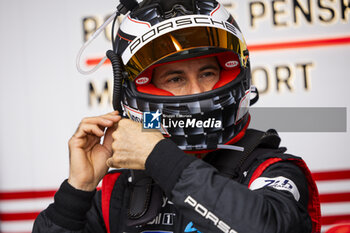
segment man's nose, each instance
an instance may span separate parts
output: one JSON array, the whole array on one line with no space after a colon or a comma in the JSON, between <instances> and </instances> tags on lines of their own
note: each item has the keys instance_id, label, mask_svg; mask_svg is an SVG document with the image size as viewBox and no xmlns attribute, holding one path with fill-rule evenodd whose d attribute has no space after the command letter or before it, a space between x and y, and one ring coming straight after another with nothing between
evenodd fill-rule
<instances>
[{"instance_id":1,"label":"man's nose","mask_svg":"<svg viewBox=\"0 0 350 233\"><path fill-rule=\"evenodd\" d=\"M206 85L204 85L204 84L199 81L201 80L196 79L192 79L190 83L190 85L188 89L188 93L187 93L188 95L192 94L196 94L204 92L209 91L209 88L211 87L206 87Z\"/></svg>"}]
</instances>

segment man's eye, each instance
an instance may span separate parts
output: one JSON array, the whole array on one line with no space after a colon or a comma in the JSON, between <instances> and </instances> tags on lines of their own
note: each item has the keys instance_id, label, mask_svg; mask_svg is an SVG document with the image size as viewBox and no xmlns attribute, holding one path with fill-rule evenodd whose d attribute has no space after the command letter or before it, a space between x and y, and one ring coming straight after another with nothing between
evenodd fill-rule
<instances>
[{"instance_id":1,"label":"man's eye","mask_svg":"<svg viewBox=\"0 0 350 233\"><path fill-rule=\"evenodd\" d=\"M177 83L181 81L182 79L179 77L172 77L174 78L169 78L167 81L167 83Z\"/></svg>"},{"instance_id":2,"label":"man's eye","mask_svg":"<svg viewBox=\"0 0 350 233\"><path fill-rule=\"evenodd\" d=\"M217 75L213 72L206 72L202 74L202 77L212 77Z\"/></svg>"}]
</instances>

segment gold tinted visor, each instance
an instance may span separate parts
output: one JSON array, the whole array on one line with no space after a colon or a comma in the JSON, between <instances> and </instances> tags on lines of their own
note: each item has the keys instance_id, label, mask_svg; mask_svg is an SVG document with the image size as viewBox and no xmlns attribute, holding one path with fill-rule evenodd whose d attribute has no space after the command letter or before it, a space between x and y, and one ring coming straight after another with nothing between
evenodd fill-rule
<instances>
[{"instance_id":1,"label":"gold tinted visor","mask_svg":"<svg viewBox=\"0 0 350 233\"><path fill-rule=\"evenodd\" d=\"M129 78L133 80L143 71L155 63L171 55L188 50L199 48L217 48L226 49L234 52L239 56L242 67L245 67L247 62L248 57L244 57L243 53L247 48L245 42L240 40L232 33L223 29L212 27L191 27L189 28L180 29L160 36L150 41L137 51L126 64L126 69L129 74Z\"/></svg>"}]
</instances>

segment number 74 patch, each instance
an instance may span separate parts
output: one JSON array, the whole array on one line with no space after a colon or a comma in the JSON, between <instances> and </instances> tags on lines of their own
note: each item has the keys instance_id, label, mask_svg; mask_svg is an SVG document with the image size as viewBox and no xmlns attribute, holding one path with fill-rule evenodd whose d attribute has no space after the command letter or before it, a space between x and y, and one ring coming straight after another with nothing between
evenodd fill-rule
<instances>
[{"instance_id":1,"label":"number 74 patch","mask_svg":"<svg viewBox=\"0 0 350 233\"><path fill-rule=\"evenodd\" d=\"M277 189L291 192L296 200L299 201L300 197L300 194L297 187L293 181L285 177L281 176L272 178L264 177L260 177L254 180L251 184L249 188L249 189L254 190L261 189L259 188L269 187Z\"/></svg>"}]
</instances>

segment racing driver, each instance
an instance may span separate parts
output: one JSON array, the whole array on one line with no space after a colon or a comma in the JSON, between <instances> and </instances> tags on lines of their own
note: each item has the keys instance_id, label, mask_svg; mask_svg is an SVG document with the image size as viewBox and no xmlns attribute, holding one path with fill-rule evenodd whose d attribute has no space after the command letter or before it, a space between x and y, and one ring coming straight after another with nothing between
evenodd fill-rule
<instances>
[{"instance_id":1,"label":"racing driver","mask_svg":"<svg viewBox=\"0 0 350 233\"><path fill-rule=\"evenodd\" d=\"M101 116L84 118L69 142L70 173L55 195L54 202L36 218L33 233L53 233L64 232L87 233L178 232L273 233L299 233L320 232L320 210L317 188L306 165L301 158L287 154L285 148L279 147L280 139L276 131L271 129L265 132L247 128L250 121L249 106L258 100L257 90L251 85L249 52L241 31L234 19L222 5L214 0L145 0L132 7L123 20L113 41L113 50L109 54L115 73L114 82L115 86L113 103L116 110ZM102 179L102 189L95 190Z\"/></svg>"}]
</instances>

